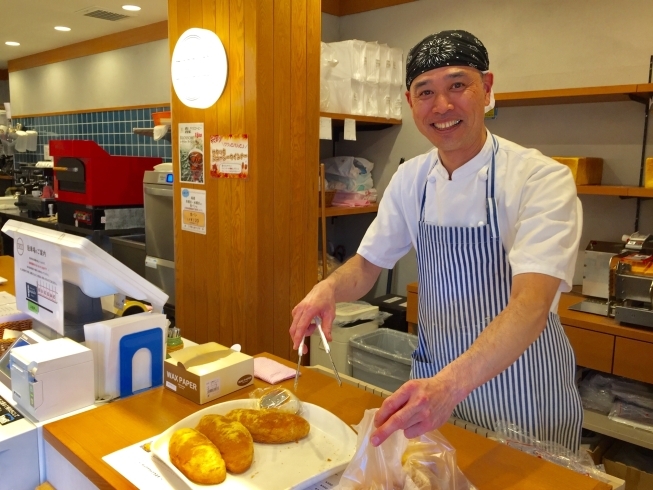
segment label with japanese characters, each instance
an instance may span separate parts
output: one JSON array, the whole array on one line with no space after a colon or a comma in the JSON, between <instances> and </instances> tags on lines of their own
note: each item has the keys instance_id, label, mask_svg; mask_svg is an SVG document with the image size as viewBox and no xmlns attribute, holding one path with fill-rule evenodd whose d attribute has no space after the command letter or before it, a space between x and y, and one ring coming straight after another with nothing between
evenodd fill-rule
<instances>
[{"instance_id":1,"label":"label with japanese characters","mask_svg":"<svg viewBox=\"0 0 653 490\"><path fill-rule=\"evenodd\" d=\"M181 123L179 126L179 150L180 172L180 181L189 183L204 184L204 123Z\"/></svg>"},{"instance_id":2,"label":"label with japanese characters","mask_svg":"<svg viewBox=\"0 0 653 490\"><path fill-rule=\"evenodd\" d=\"M248 177L248 138L246 134L229 136L214 135L210 137L211 165L211 176L217 178L238 178L243 179Z\"/></svg>"},{"instance_id":3,"label":"label with japanese characters","mask_svg":"<svg viewBox=\"0 0 653 490\"><path fill-rule=\"evenodd\" d=\"M181 227L183 231L188 231L200 234L206 234L206 191L186 188L181 188L181 194L182 198L181 203Z\"/></svg>"}]
</instances>

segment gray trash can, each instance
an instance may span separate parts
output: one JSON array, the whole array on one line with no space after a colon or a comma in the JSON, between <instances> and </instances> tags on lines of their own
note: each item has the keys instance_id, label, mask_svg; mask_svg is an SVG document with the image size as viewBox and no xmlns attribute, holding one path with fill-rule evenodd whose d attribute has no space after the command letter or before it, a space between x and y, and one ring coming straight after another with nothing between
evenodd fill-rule
<instances>
[{"instance_id":1,"label":"gray trash can","mask_svg":"<svg viewBox=\"0 0 653 490\"><path fill-rule=\"evenodd\" d=\"M411 354L417 347L417 336L411 334L388 329L379 329L369 333L355 336L350 339L350 356L349 361L352 367L352 374L354 378L393 392L409 379L411 367Z\"/></svg>"}]
</instances>

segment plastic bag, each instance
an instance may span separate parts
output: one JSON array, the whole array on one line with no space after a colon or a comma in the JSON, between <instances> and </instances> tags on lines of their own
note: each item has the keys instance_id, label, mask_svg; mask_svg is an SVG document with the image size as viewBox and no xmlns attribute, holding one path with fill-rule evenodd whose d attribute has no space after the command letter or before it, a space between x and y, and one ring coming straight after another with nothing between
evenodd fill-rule
<instances>
[{"instance_id":1,"label":"plastic bag","mask_svg":"<svg viewBox=\"0 0 653 490\"><path fill-rule=\"evenodd\" d=\"M579 391L581 398L582 404L584 408L594 410L607 415L611 409L614 399L614 395L612 391L612 381L611 377L598 372L594 372L587 375L579 384Z\"/></svg>"},{"instance_id":2,"label":"plastic bag","mask_svg":"<svg viewBox=\"0 0 653 490\"><path fill-rule=\"evenodd\" d=\"M339 488L345 490L477 490L457 467L455 450L441 434L435 430L414 439L407 439L401 431L396 431L378 447L371 446L369 439L375 429L373 421L377 409L366 410L362 421L354 428L358 433L356 453L341 477Z\"/></svg>"},{"instance_id":3,"label":"plastic bag","mask_svg":"<svg viewBox=\"0 0 653 490\"><path fill-rule=\"evenodd\" d=\"M517 425L500 420L495 423L496 440L509 446L537 457L572 470L576 472L604 482L609 482L596 467L589 454L585 451L574 452L559 444L549 441L540 441L524 433Z\"/></svg>"},{"instance_id":4,"label":"plastic bag","mask_svg":"<svg viewBox=\"0 0 653 490\"><path fill-rule=\"evenodd\" d=\"M645 430L653 432L653 411L633 404L621 401L615 401L611 410L608 416L609 419Z\"/></svg>"}]
</instances>

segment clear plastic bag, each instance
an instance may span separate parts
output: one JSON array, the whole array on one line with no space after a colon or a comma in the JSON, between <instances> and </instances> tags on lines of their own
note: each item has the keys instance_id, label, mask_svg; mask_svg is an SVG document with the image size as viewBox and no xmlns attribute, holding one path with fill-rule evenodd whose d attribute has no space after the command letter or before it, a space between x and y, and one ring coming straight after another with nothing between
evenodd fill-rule
<instances>
[{"instance_id":1,"label":"clear plastic bag","mask_svg":"<svg viewBox=\"0 0 653 490\"><path fill-rule=\"evenodd\" d=\"M500 420L495 423L496 440L514 448L550 462L567 468L579 473L607 483L608 481L596 467L589 454L585 451L574 452L559 444L549 441L540 441L524 433L517 425Z\"/></svg>"},{"instance_id":2,"label":"clear plastic bag","mask_svg":"<svg viewBox=\"0 0 653 490\"><path fill-rule=\"evenodd\" d=\"M369 439L375 429L373 421L377 409L367 410L362 420L354 429L358 432L357 451L342 476L338 488L344 490L477 490L457 467L455 450L441 434L435 430L414 439L407 439L401 431L396 431L378 447L371 446Z\"/></svg>"},{"instance_id":3,"label":"clear plastic bag","mask_svg":"<svg viewBox=\"0 0 653 490\"><path fill-rule=\"evenodd\" d=\"M612 406L614 399L614 395L612 391L612 377L598 372L594 372L587 375L579 384L579 391L584 408L594 410L604 414L608 414Z\"/></svg>"},{"instance_id":4,"label":"clear plastic bag","mask_svg":"<svg viewBox=\"0 0 653 490\"><path fill-rule=\"evenodd\" d=\"M645 430L653 433L653 411L633 404L621 401L615 401L611 410L608 416L609 419Z\"/></svg>"}]
</instances>

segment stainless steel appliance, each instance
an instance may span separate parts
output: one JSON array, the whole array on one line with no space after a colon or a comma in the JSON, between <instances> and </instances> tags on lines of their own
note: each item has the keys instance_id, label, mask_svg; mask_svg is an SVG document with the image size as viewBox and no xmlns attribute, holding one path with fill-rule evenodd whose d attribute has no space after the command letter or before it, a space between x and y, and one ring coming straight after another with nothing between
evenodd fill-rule
<instances>
[{"instance_id":1,"label":"stainless steel appliance","mask_svg":"<svg viewBox=\"0 0 653 490\"><path fill-rule=\"evenodd\" d=\"M145 247L146 251L145 268L145 278L169 295L168 304L175 306L175 279L174 246L173 201L173 176L172 171L165 171L155 170L145 172L143 184L145 220Z\"/></svg>"}]
</instances>

